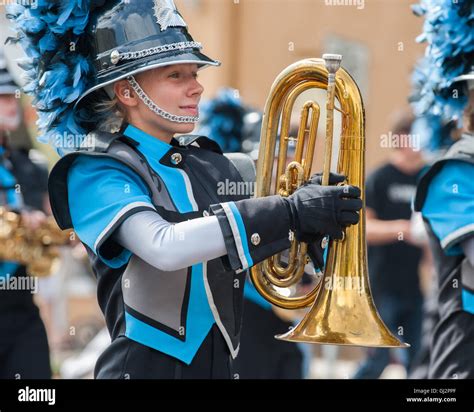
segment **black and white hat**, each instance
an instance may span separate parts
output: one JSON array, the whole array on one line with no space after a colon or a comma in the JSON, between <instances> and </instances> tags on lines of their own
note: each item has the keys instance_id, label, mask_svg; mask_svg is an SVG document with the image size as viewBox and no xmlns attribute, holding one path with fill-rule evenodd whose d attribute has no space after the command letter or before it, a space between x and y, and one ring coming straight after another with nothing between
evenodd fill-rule
<instances>
[{"instance_id":1,"label":"black and white hat","mask_svg":"<svg viewBox=\"0 0 474 412\"><path fill-rule=\"evenodd\" d=\"M208 57L201 52L203 46L194 40L188 31L186 23L177 10L173 0L45 0L29 4L11 3L6 8L8 17L12 22L17 35L8 39L22 46L26 56L21 62L25 80L24 92L33 97L33 104L38 113L38 141L53 145L61 155L71 149L63 147L62 142L67 141L67 136L85 136L101 122L101 115L88 100L97 98L97 93L113 96L112 85L115 81L126 78L133 80L133 75L154 68L181 63L195 63L201 68L209 65L218 66L219 62Z\"/></svg>"},{"instance_id":2,"label":"black and white hat","mask_svg":"<svg viewBox=\"0 0 474 412\"><path fill-rule=\"evenodd\" d=\"M194 40L187 30L187 26L172 0L123 0L110 2L97 13L90 25L90 33L92 45L91 56L96 75L94 80L79 98L76 105L87 95L116 81L138 73L155 68L180 63L196 63L201 68L210 65L217 66L221 63L212 59L201 53L202 45Z\"/></svg>"}]
</instances>

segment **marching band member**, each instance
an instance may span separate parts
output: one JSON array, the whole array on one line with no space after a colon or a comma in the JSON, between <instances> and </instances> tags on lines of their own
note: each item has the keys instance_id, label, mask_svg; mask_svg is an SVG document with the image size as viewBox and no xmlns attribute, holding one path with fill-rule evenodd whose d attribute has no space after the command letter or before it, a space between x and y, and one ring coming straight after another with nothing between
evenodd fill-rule
<instances>
[{"instance_id":1,"label":"marching band member","mask_svg":"<svg viewBox=\"0 0 474 412\"><path fill-rule=\"evenodd\" d=\"M51 377L48 342L44 325L33 297L37 287L34 283L37 279L30 278L25 266L13 261L0 261L0 328L0 379L47 379ZM42 210L47 190L47 171L32 161L25 150L13 149L9 143L9 134L20 127L21 117L21 109L16 94L20 89L9 72L2 50L0 50L0 205L21 214L22 224L32 229L38 226L46 218Z\"/></svg>"},{"instance_id":2,"label":"marching band member","mask_svg":"<svg viewBox=\"0 0 474 412\"><path fill-rule=\"evenodd\" d=\"M438 311L440 316L433 335L428 378L474 378L474 357L471 349L474 342L474 187L471 177L474 171L474 72L464 75L463 80L469 87L469 102L464 114L464 123L465 131L460 140L453 144L445 156L435 162L422 178L419 184L415 201L416 210L421 211L427 227L436 268L438 285Z\"/></svg>"},{"instance_id":3,"label":"marching band member","mask_svg":"<svg viewBox=\"0 0 474 412\"><path fill-rule=\"evenodd\" d=\"M435 0L415 9L426 17L424 38L428 40L429 46L426 58L418 73L421 92L418 97L415 107L420 114L440 114L447 120L452 120L455 114L462 118L463 135L454 144L449 136L441 142L441 134L434 134L427 142L432 150L449 149L442 157L435 161L421 179L418 186L414 205L416 211L421 211L427 228L438 280L438 321L433 333L428 378L474 378L474 353L472 349L474 342L474 185L472 179L474 171L474 82L472 42L461 46L454 40L472 35L472 25L474 18L472 1L463 1L449 4ZM448 31L453 36L444 36Z\"/></svg>"},{"instance_id":4,"label":"marching band member","mask_svg":"<svg viewBox=\"0 0 474 412\"><path fill-rule=\"evenodd\" d=\"M96 363L96 378L232 378L232 362L239 350L245 270L291 245L289 238L315 238L323 233L338 239L345 226L358 223L358 211L362 205L358 187L321 186L315 178L286 199L277 195L256 199L217 192L220 181L242 182L241 173L223 154L218 144L203 136L189 135L198 119L198 104L204 89L197 79L197 70L220 63L201 54L201 44L193 40L182 17L171 0L126 0L87 3L92 9L84 10L84 2L61 1L61 8L41 5L34 11L24 7L10 8L10 16L24 34L32 59L26 68L35 73L41 72L43 82L30 84L37 101L45 138L57 144L58 151L64 155L51 172L49 186L52 209L61 229L73 227L87 250L98 281L98 299L113 341ZM62 144L65 135L78 136L80 130L88 132L81 147L69 152ZM77 45L73 51L56 38L52 40L45 24ZM54 57L35 54L35 47L55 50ZM120 124L119 132L111 133L103 130L112 123ZM48 21L35 21L34 17L43 15L48 11Z\"/></svg>"}]
</instances>

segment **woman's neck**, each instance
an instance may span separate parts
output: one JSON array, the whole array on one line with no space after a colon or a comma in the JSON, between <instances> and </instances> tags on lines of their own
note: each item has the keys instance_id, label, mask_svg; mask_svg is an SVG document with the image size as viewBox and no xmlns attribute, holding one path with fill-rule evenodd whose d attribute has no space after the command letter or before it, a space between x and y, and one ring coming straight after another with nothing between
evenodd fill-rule
<instances>
[{"instance_id":1,"label":"woman's neck","mask_svg":"<svg viewBox=\"0 0 474 412\"><path fill-rule=\"evenodd\" d=\"M160 128L155 125L151 125L145 122L135 121L130 121L129 123L146 133L168 144L169 144L174 136L174 133L164 130Z\"/></svg>"}]
</instances>

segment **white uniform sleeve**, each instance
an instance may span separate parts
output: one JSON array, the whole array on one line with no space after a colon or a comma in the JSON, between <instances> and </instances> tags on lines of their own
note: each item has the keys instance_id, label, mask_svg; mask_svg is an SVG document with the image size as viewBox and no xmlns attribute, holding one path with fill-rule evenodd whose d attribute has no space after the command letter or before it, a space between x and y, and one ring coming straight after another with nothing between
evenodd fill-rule
<instances>
[{"instance_id":1,"label":"white uniform sleeve","mask_svg":"<svg viewBox=\"0 0 474 412\"><path fill-rule=\"evenodd\" d=\"M187 221L174 224L167 221L154 211L142 211L127 218L114 233L113 237L116 242L151 265L163 271L175 271L197 263L214 259L227 254L224 239L216 216L211 216L193 219Z\"/></svg>"}]
</instances>

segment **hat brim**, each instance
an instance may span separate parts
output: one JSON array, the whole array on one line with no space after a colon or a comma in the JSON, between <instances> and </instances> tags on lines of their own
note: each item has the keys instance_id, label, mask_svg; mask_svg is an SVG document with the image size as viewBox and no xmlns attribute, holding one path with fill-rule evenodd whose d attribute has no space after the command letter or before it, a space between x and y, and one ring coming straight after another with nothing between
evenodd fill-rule
<instances>
[{"instance_id":1,"label":"hat brim","mask_svg":"<svg viewBox=\"0 0 474 412\"><path fill-rule=\"evenodd\" d=\"M133 60L128 64L123 65L101 77L98 77L98 83L84 92L77 100L74 105L74 109L78 108L85 97L98 90L117 81L136 74L156 68L177 64L196 64L201 67L199 69L209 66L221 66L220 62L212 59L201 53L196 51L183 52L185 53L176 54L165 57L157 58L157 56L149 56L152 58L146 59L141 59L139 64L137 64L137 60Z\"/></svg>"}]
</instances>

